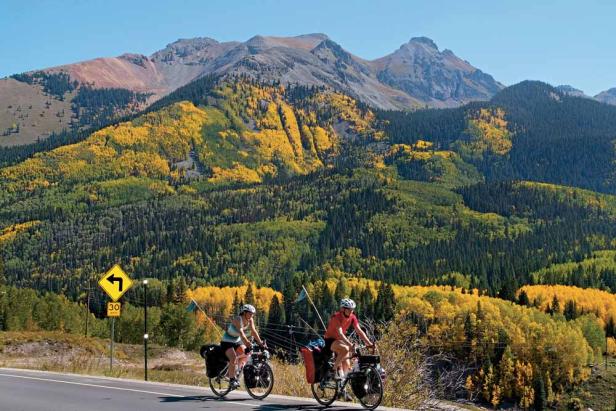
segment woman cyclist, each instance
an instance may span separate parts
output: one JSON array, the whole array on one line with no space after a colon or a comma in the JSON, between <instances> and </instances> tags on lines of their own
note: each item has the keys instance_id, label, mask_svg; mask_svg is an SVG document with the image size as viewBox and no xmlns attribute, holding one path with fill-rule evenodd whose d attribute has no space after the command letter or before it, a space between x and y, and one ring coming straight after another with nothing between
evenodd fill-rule
<instances>
[{"instance_id":1,"label":"woman cyclist","mask_svg":"<svg viewBox=\"0 0 616 411\"><path fill-rule=\"evenodd\" d=\"M348 298L343 298L340 303L340 309L331 316L324 337L326 350L331 350L336 354L334 370L336 370L337 378L343 378L351 367L351 362L349 358L349 354L353 349L354 345L345 335L349 327L352 325L360 338L366 343L366 346L370 348L374 346L360 326L357 318L353 312L356 307L355 302ZM337 371L340 370L341 374Z\"/></svg>"},{"instance_id":2,"label":"woman cyclist","mask_svg":"<svg viewBox=\"0 0 616 411\"><path fill-rule=\"evenodd\" d=\"M237 360L239 356L250 352L251 346L250 336L254 337L259 345L266 348L255 327L253 317L256 312L255 306L248 304L244 304L240 309L239 315L235 316L232 320L224 334L220 345L229 361L229 365L226 377L230 378L231 387L234 389L239 387L239 382L236 377Z\"/></svg>"}]
</instances>

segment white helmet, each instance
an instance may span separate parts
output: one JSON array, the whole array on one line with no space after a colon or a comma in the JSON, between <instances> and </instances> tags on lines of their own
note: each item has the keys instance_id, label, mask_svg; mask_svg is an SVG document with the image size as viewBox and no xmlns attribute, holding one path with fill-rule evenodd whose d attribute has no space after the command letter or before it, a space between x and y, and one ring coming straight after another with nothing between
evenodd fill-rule
<instances>
[{"instance_id":1,"label":"white helmet","mask_svg":"<svg viewBox=\"0 0 616 411\"><path fill-rule=\"evenodd\" d=\"M344 308L353 309L353 311L356 307L356 303L353 300L348 298L345 298L341 300L340 304L340 308Z\"/></svg>"},{"instance_id":2,"label":"white helmet","mask_svg":"<svg viewBox=\"0 0 616 411\"><path fill-rule=\"evenodd\" d=\"M256 313L256 309L253 305L249 304L244 304L246 305L241 306L240 310L240 314L241 314L245 312Z\"/></svg>"}]
</instances>

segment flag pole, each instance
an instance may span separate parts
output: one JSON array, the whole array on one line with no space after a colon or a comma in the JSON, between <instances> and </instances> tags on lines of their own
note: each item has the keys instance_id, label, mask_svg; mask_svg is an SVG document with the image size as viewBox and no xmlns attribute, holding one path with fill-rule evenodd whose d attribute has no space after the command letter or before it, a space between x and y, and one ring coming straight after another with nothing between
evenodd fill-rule
<instances>
[{"instance_id":1,"label":"flag pole","mask_svg":"<svg viewBox=\"0 0 616 411\"><path fill-rule=\"evenodd\" d=\"M302 288L306 294L317 315L322 325L324 330L326 330L326 327L320 314L314 303L311 298L309 294L303 285L302 284Z\"/></svg>"},{"instance_id":2,"label":"flag pole","mask_svg":"<svg viewBox=\"0 0 616 411\"><path fill-rule=\"evenodd\" d=\"M191 298L191 300L195 305L205 316L208 321L212 324L219 335L221 337L222 337L222 333L220 331L218 326L217 325L207 314L199 305L195 300Z\"/></svg>"},{"instance_id":3,"label":"flag pole","mask_svg":"<svg viewBox=\"0 0 616 411\"><path fill-rule=\"evenodd\" d=\"M302 322L312 331L318 336L320 337L320 334L302 318L300 317L298 317L301 322Z\"/></svg>"}]
</instances>

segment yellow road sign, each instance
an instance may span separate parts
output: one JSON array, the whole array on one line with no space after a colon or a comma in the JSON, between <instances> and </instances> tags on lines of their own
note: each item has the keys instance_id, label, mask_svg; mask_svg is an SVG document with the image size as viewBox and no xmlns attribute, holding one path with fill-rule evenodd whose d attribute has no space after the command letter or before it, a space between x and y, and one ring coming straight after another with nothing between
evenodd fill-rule
<instances>
[{"instance_id":1,"label":"yellow road sign","mask_svg":"<svg viewBox=\"0 0 616 411\"><path fill-rule=\"evenodd\" d=\"M107 306L107 316L110 317L120 317L121 309L121 303L117 302L109 302Z\"/></svg>"},{"instance_id":2,"label":"yellow road sign","mask_svg":"<svg viewBox=\"0 0 616 411\"><path fill-rule=\"evenodd\" d=\"M121 268L120 266L116 264L99 280L99 284L101 287L109 296L114 302L118 300L133 284L132 280L128 276Z\"/></svg>"}]
</instances>

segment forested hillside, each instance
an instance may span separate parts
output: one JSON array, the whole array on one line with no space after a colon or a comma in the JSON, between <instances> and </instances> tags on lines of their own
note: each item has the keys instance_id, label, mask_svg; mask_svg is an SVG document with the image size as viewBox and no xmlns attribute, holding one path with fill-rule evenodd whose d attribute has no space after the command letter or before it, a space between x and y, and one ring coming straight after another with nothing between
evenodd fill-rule
<instances>
[{"instance_id":1,"label":"forested hillside","mask_svg":"<svg viewBox=\"0 0 616 411\"><path fill-rule=\"evenodd\" d=\"M398 112L382 112L378 115L385 123L385 129L393 142L408 143L420 139L427 140L444 149L455 149L474 165L490 180L522 179L577 186L603 192L616 193L614 171L616 128L616 108L585 98L569 96L544 83L526 81L502 90L487 103L472 103L461 108L444 110L426 110L408 113ZM489 142L495 138L501 143L494 146ZM483 128L491 133L478 133ZM499 124L500 120L501 136L497 131Z\"/></svg>"},{"instance_id":2,"label":"forested hillside","mask_svg":"<svg viewBox=\"0 0 616 411\"><path fill-rule=\"evenodd\" d=\"M496 406L509 397L525 408L537 400L540 380L550 402L588 379L587 363L600 361L606 337L614 337L616 274L616 199L611 179L616 108L563 95L544 84L525 83L506 89L489 102L452 110L376 113L364 104L328 88L259 83L245 77L223 80L206 76L169 94L140 115L81 136L64 145L0 168L0 281L10 287L0 299L3 329L57 329L41 312L54 300L64 307L66 329L73 332L84 324L78 314L86 289L116 262L135 278L151 278L150 304L158 308L152 311L161 343L194 347L215 334L203 316L187 317L184 306L194 297L216 321L223 323L241 301L253 301L259 308L259 323L297 327L297 342L312 332L297 316L318 329L318 318L307 302L293 303L304 284L324 315L335 311L337 298L348 295L360 302L360 317L382 323L398 318L401 330L377 328L375 332L418 339L428 352L446 352L453 364L463 364L467 392ZM123 341L134 343L144 291L136 287L124 297L129 306L120 328ZM35 307L19 318L8 315L20 290L11 287L63 294L67 298L22 291ZM184 340L173 339L165 324L184 324ZM94 290L92 312L102 314L104 297ZM97 94L83 94L83 105L99 106ZM283 340L278 348L289 351Z\"/></svg>"}]
</instances>

